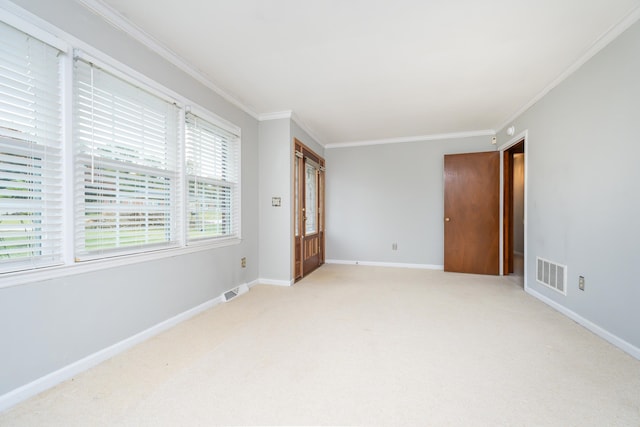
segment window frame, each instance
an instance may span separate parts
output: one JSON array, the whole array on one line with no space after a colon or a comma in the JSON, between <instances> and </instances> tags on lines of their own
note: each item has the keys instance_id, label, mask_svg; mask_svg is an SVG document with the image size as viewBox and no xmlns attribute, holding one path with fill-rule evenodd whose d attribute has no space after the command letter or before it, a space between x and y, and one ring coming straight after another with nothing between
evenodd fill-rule
<instances>
[{"instance_id":1,"label":"window frame","mask_svg":"<svg viewBox=\"0 0 640 427\"><path fill-rule=\"evenodd\" d=\"M74 252L76 262L98 259L157 250L180 246L182 226L180 187L183 178L180 172L180 153L183 148L180 123L182 106L172 98L158 94L138 81L113 73L94 59L77 50L74 55L73 131L74 171ZM108 210L113 216L113 229L109 232L115 240L115 246L106 243L104 248L86 248L89 234L101 235L101 226L96 227L97 233L86 227L91 212L99 213L91 206L107 208L107 203L86 202L92 187L103 196L94 195L96 199L112 199L113 207ZM163 128L150 128L138 122L134 128L129 125L132 113L146 117L151 108L154 115L159 112L168 120L164 135L163 139L143 137L147 132L162 132ZM156 242L140 241L132 245L120 244L127 234L148 240L154 234L147 223L154 212L168 217L164 220L165 240ZM155 183L157 191L167 193L155 209L149 191ZM136 214L141 214L140 218L146 218L146 229L142 234L134 221ZM105 97L97 96L97 114L100 118L93 118L93 89ZM127 209L126 205L138 202L139 212ZM147 150L154 152L154 158L145 158L143 153ZM92 185L87 183L86 172L88 167L90 171ZM98 214L99 224L107 224L107 219ZM136 108L133 112L122 113L123 109L128 109L132 106ZM91 114L86 113L87 102L91 103ZM87 101L86 90L90 90L92 97ZM113 188L105 193L105 189L110 183ZM115 149L104 151L100 146ZM98 81L93 82L94 71ZM87 129L91 129L91 135L87 135ZM98 136L92 138L95 129ZM84 108L79 105L82 100Z\"/></svg>"},{"instance_id":2,"label":"window frame","mask_svg":"<svg viewBox=\"0 0 640 427\"><path fill-rule=\"evenodd\" d=\"M63 217L62 264L0 273L0 288L8 287L133 264L195 253L218 248L240 244L242 240L242 141L241 128L194 102L190 98L172 90L104 53L91 45L61 30L52 24L16 6L0 10L0 20L35 38L60 50L62 120L61 121L62 145ZM73 75L74 57L78 53L87 59L94 61L107 71L121 78L130 81L161 97L175 100L178 107L178 145L177 166L180 183L178 190L179 214L181 223L177 245L150 251L138 251L131 253L120 253L79 262L75 256L75 226L74 202L76 195L73 188L75 164L73 138L73 114L74 82ZM238 206L236 210L238 225L238 235L228 238L206 239L187 242L187 187L185 156L185 111L190 111L223 128L238 135L238 198Z\"/></svg>"},{"instance_id":3,"label":"window frame","mask_svg":"<svg viewBox=\"0 0 640 427\"><path fill-rule=\"evenodd\" d=\"M64 105L63 79L65 70L61 56L66 52L66 47L61 45L55 39L43 40L40 34L34 35L16 20L2 19L2 25L16 32L14 40L12 35L8 40L13 47L24 45L29 53L29 62L37 65L27 67L26 52L12 50L16 54L8 56L8 61L15 67L9 67L6 79L8 92L8 114L21 119L1 121L8 123L0 136L0 145L4 145L3 156L6 162L7 194L14 193L13 202L6 203L7 215L15 215L8 212L19 208L27 219L22 219L13 232L9 229L4 229L12 240L17 238L22 240L22 245L6 246L8 257L0 265L0 276L60 265L64 263L65 214L64 205L65 186L62 177L64 169L64 131L63 127ZM31 255L11 257L11 252L18 254L31 252ZM49 61L54 61L55 67L49 67Z\"/></svg>"},{"instance_id":4,"label":"window frame","mask_svg":"<svg viewBox=\"0 0 640 427\"><path fill-rule=\"evenodd\" d=\"M182 152L185 157L183 162L185 170L184 176L185 206L185 242L187 246L207 244L220 244L226 242L232 243L241 240L242 232L242 215L241 211L242 189L241 181L242 171L242 143L241 128L231 124L208 112L197 107L190 106L185 109L185 118L182 123L185 125L184 136L184 149ZM187 123L186 114L190 114L205 121L209 124L219 128L226 132L235 136L234 147L235 157L233 166L235 170L235 181L224 184L220 180L208 178L204 178L209 184L221 186L227 186L232 188L232 221L235 222L229 235L211 236L200 238L189 238L189 186L191 181L191 177L197 177L197 175L189 175L186 156L188 143L187 138L187 131L186 127Z\"/></svg>"}]
</instances>

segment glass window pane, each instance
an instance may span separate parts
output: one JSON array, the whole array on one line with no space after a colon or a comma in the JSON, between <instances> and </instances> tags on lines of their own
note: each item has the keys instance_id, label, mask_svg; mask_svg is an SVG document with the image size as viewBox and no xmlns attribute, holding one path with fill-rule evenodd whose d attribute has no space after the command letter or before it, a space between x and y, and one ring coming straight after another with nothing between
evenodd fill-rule
<instances>
[{"instance_id":1,"label":"glass window pane","mask_svg":"<svg viewBox=\"0 0 640 427\"><path fill-rule=\"evenodd\" d=\"M317 216L316 212L317 202L317 191L316 170L315 166L305 162L305 191L306 195L305 202L305 214L306 218L305 233L308 234L312 234L317 232Z\"/></svg>"}]
</instances>

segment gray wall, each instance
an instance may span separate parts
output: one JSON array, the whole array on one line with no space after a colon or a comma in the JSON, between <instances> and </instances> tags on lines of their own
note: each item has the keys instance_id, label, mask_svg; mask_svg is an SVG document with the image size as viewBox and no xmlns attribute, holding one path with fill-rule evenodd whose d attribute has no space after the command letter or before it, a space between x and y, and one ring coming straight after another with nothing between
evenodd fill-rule
<instances>
[{"instance_id":1,"label":"gray wall","mask_svg":"<svg viewBox=\"0 0 640 427\"><path fill-rule=\"evenodd\" d=\"M320 155L324 156L324 150L322 146L293 120L288 118L261 121L259 125L260 167L260 232L260 279L272 281L282 284L290 283L293 278L293 227L294 183L292 179L293 175L293 141L295 137ZM281 197L281 207L272 207L272 197Z\"/></svg>"},{"instance_id":2,"label":"gray wall","mask_svg":"<svg viewBox=\"0 0 640 427\"><path fill-rule=\"evenodd\" d=\"M316 153L322 157L325 155L325 150L323 146L301 127L298 124L295 120L291 120L291 149L293 152L293 139L296 138ZM292 167L293 169L293 162Z\"/></svg>"},{"instance_id":3,"label":"gray wall","mask_svg":"<svg viewBox=\"0 0 640 427\"><path fill-rule=\"evenodd\" d=\"M488 136L466 138L343 148L333 148L326 150L327 170L326 178L327 184L327 260L418 264L441 266L443 262L443 155L448 154L495 150ZM392 251L392 243L397 243L399 249Z\"/></svg>"},{"instance_id":4,"label":"gray wall","mask_svg":"<svg viewBox=\"0 0 640 427\"><path fill-rule=\"evenodd\" d=\"M640 241L640 140L640 23L636 23L561 84L513 122L517 132L528 130L526 145L527 167L527 253L528 263L527 284L532 289L640 349L640 266L638 245ZM568 289L566 297L537 283L535 277L535 259L536 255L568 266ZM578 291L578 275L586 278L586 291ZM510 140L502 130L498 136L500 145Z\"/></svg>"},{"instance_id":5,"label":"gray wall","mask_svg":"<svg viewBox=\"0 0 640 427\"><path fill-rule=\"evenodd\" d=\"M260 225L259 229L260 237L260 278L283 282L288 282L292 279L291 266L291 175L290 170L291 166L290 119L283 119L263 121L259 124L260 156L259 165L260 211ZM281 197L281 207L272 207L271 197Z\"/></svg>"},{"instance_id":6,"label":"gray wall","mask_svg":"<svg viewBox=\"0 0 640 427\"><path fill-rule=\"evenodd\" d=\"M242 128L242 244L114 268L0 289L0 367L0 395L118 342L215 297L231 287L258 279L258 124L255 119L233 106L152 52L82 8L72 0L41 1L17 0L19 5L171 89L195 101ZM244 255L248 260L248 268L240 269L240 259Z\"/></svg>"}]
</instances>

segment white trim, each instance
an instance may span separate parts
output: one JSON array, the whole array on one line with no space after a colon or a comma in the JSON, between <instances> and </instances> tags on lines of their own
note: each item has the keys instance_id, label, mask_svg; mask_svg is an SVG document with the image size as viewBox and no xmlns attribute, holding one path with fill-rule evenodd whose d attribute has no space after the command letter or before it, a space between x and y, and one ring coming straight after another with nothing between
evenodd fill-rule
<instances>
[{"instance_id":1,"label":"white trim","mask_svg":"<svg viewBox=\"0 0 640 427\"><path fill-rule=\"evenodd\" d=\"M64 55L61 59L61 81L62 121L61 137L62 135L63 168L62 177L64 186L63 191L63 244L62 248L63 254L63 260L65 265L70 265L74 263L74 253L75 249L74 210L75 197L74 172L73 125L73 101L74 97L73 88L74 84L73 77L74 60L72 55Z\"/></svg>"},{"instance_id":2,"label":"white trim","mask_svg":"<svg viewBox=\"0 0 640 427\"><path fill-rule=\"evenodd\" d=\"M503 222L504 204L504 167L503 163L504 159L503 152L519 142L524 140L524 158L525 162L524 171L524 238L523 246L524 245L523 263L524 269L523 273L524 277L524 286L525 292L528 288L527 275L527 249L528 233L527 208L528 204L527 200L528 196L529 169L528 162L529 156L527 155L528 147L528 129L525 130L514 136L507 142L496 149L500 152L500 208L499 221L500 227L499 236L499 248L500 258L499 262L500 274L502 276L504 272L504 268L503 264L504 258L504 241L503 230L504 226Z\"/></svg>"},{"instance_id":3,"label":"white trim","mask_svg":"<svg viewBox=\"0 0 640 427\"><path fill-rule=\"evenodd\" d=\"M294 112L292 112L292 115L291 120L293 121L304 131L314 140L320 145L323 147L327 147L323 143L321 139L317 137L317 136L303 120Z\"/></svg>"},{"instance_id":4,"label":"white trim","mask_svg":"<svg viewBox=\"0 0 640 427\"><path fill-rule=\"evenodd\" d=\"M202 107L196 104L192 103L188 105L185 105L184 112L186 113L190 113L203 119L241 138L241 127L236 125L229 121L217 115L209 110Z\"/></svg>"},{"instance_id":5,"label":"white trim","mask_svg":"<svg viewBox=\"0 0 640 427\"><path fill-rule=\"evenodd\" d=\"M104 60L93 55L80 48L74 48L73 55L74 60L80 60L102 70L131 85L149 93L171 104L177 104L178 108L184 108L184 97L143 74L120 62L112 58Z\"/></svg>"},{"instance_id":6,"label":"white trim","mask_svg":"<svg viewBox=\"0 0 640 427\"><path fill-rule=\"evenodd\" d=\"M250 289L255 286L259 284L261 284L260 283L259 279L256 279L252 281L247 283L248 288Z\"/></svg>"},{"instance_id":7,"label":"white trim","mask_svg":"<svg viewBox=\"0 0 640 427\"><path fill-rule=\"evenodd\" d=\"M322 142L306 124L302 119L291 110L286 110L284 111L260 114L258 120L261 121L277 120L282 119L289 119L293 121L313 139L319 144L324 147L326 146Z\"/></svg>"},{"instance_id":8,"label":"white trim","mask_svg":"<svg viewBox=\"0 0 640 427\"><path fill-rule=\"evenodd\" d=\"M640 6L636 6L622 19L617 23L613 25L594 41L590 48L571 65L528 102L524 105L495 128L501 130L507 126L522 114L575 72L582 66L621 34L635 23L640 17Z\"/></svg>"},{"instance_id":9,"label":"white trim","mask_svg":"<svg viewBox=\"0 0 640 427\"><path fill-rule=\"evenodd\" d=\"M404 263L377 262L367 261L343 260L327 259L325 262L328 264L355 265L384 267L403 268L418 269L441 270L445 269L443 265L422 264Z\"/></svg>"},{"instance_id":10,"label":"white trim","mask_svg":"<svg viewBox=\"0 0 640 427\"><path fill-rule=\"evenodd\" d=\"M258 280L259 284L269 285L282 286L292 286L294 282L294 280L288 280L290 281L285 280L269 279L263 278L259 278Z\"/></svg>"},{"instance_id":11,"label":"white trim","mask_svg":"<svg viewBox=\"0 0 640 427\"><path fill-rule=\"evenodd\" d=\"M294 113L290 110L286 110L286 111L275 112L269 113L265 113L259 114L258 119L260 121L265 121L283 119L291 119Z\"/></svg>"},{"instance_id":12,"label":"white trim","mask_svg":"<svg viewBox=\"0 0 640 427\"><path fill-rule=\"evenodd\" d=\"M64 53L67 53L70 49L70 45L65 41L45 30L32 19L25 20L23 14L19 14L15 5L5 1L0 1L0 20L8 25L13 27L59 50Z\"/></svg>"},{"instance_id":13,"label":"white trim","mask_svg":"<svg viewBox=\"0 0 640 427\"><path fill-rule=\"evenodd\" d=\"M507 142L499 146L498 146L497 150L502 152L511 147L517 143L522 140L525 140L525 152L526 150L526 141L528 138L528 130L525 130L514 136ZM525 160L526 158L526 153L525 155Z\"/></svg>"},{"instance_id":14,"label":"white trim","mask_svg":"<svg viewBox=\"0 0 640 427\"><path fill-rule=\"evenodd\" d=\"M463 132L436 134L418 136L400 137L384 139L347 142L339 143L333 143L325 145L326 149L342 148L363 146L376 145L390 144L410 142L415 142L439 140L459 138L464 138L480 136L495 136L496 134L495 130L491 129L485 129L487 130L482 130Z\"/></svg>"},{"instance_id":15,"label":"white trim","mask_svg":"<svg viewBox=\"0 0 640 427\"><path fill-rule=\"evenodd\" d=\"M221 303L223 298L217 297L155 325L128 338L96 352L20 387L0 396L0 412L1 412L62 382L101 363L154 336L159 334L196 315Z\"/></svg>"},{"instance_id":16,"label":"white trim","mask_svg":"<svg viewBox=\"0 0 640 427\"><path fill-rule=\"evenodd\" d=\"M257 120L259 115L253 110L239 101L236 97L228 93L214 83L204 74L195 68L174 52L139 27L135 25L114 9L100 0L79 0L80 4L100 16L113 26L124 32L137 41L177 67L184 72L213 91L227 101L245 112Z\"/></svg>"},{"instance_id":17,"label":"white trim","mask_svg":"<svg viewBox=\"0 0 640 427\"><path fill-rule=\"evenodd\" d=\"M8 287L63 277L122 266L189 254L233 245L241 243L241 239L226 239L215 243L209 242L205 242L195 245L177 248L171 248L148 252L137 253L128 255L116 256L109 258L104 258L88 261L78 262L71 265L62 265L37 269L4 273L0 275L0 289Z\"/></svg>"},{"instance_id":18,"label":"white trim","mask_svg":"<svg viewBox=\"0 0 640 427\"><path fill-rule=\"evenodd\" d=\"M529 294L563 314L589 330L606 341L624 351L636 359L640 360L640 349L632 344L615 335L601 327L586 319L569 309L547 297L536 291L531 288L525 288L525 291Z\"/></svg>"}]
</instances>

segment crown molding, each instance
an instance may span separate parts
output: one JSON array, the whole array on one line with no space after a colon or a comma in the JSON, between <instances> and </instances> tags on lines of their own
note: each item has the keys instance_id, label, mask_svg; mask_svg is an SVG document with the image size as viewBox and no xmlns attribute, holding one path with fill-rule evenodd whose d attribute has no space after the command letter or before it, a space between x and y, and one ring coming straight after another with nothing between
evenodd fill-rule
<instances>
[{"instance_id":1,"label":"crown molding","mask_svg":"<svg viewBox=\"0 0 640 427\"><path fill-rule=\"evenodd\" d=\"M483 130L451 133L436 134L417 136L390 138L386 139L372 140L358 141L339 143L326 144L325 148L329 149L353 147L402 143L411 142L416 142L464 138L483 136L495 136L496 132L492 129Z\"/></svg>"},{"instance_id":2,"label":"crown molding","mask_svg":"<svg viewBox=\"0 0 640 427\"><path fill-rule=\"evenodd\" d=\"M312 138L319 144L324 147L325 146L321 141L300 117L291 110L286 110L284 111L260 114L258 118L259 121L264 121L284 119L289 119L293 121Z\"/></svg>"},{"instance_id":3,"label":"crown molding","mask_svg":"<svg viewBox=\"0 0 640 427\"><path fill-rule=\"evenodd\" d=\"M230 103L256 119L260 116L253 110L245 105L232 95L228 93L214 83L202 72L194 67L177 54L139 27L132 23L125 17L111 7L100 0L78 0L79 3L107 21L111 25L127 34L201 83Z\"/></svg>"},{"instance_id":4,"label":"crown molding","mask_svg":"<svg viewBox=\"0 0 640 427\"><path fill-rule=\"evenodd\" d=\"M260 121L265 121L283 119L291 119L294 113L290 110L285 110L285 111L266 113L259 114L258 119Z\"/></svg>"},{"instance_id":5,"label":"crown molding","mask_svg":"<svg viewBox=\"0 0 640 427\"><path fill-rule=\"evenodd\" d=\"M295 112L292 112L292 120L303 130L313 139L320 145L325 148L326 148L326 146L323 142L317 135Z\"/></svg>"},{"instance_id":6,"label":"crown molding","mask_svg":"<svg viewBox=\"0 0 640 427\"><path fill-rule=\"evenodd\" d=\"M636 6L622 19L618 23L613 25L594 41L592 45L587 49L585 53L581 56L571 65L540 92L524 105L495 128L499 131L505 128L556 87L579 69L583 65L630 27L640 19L640 6Z\"/></svg>"}]
</instances>

